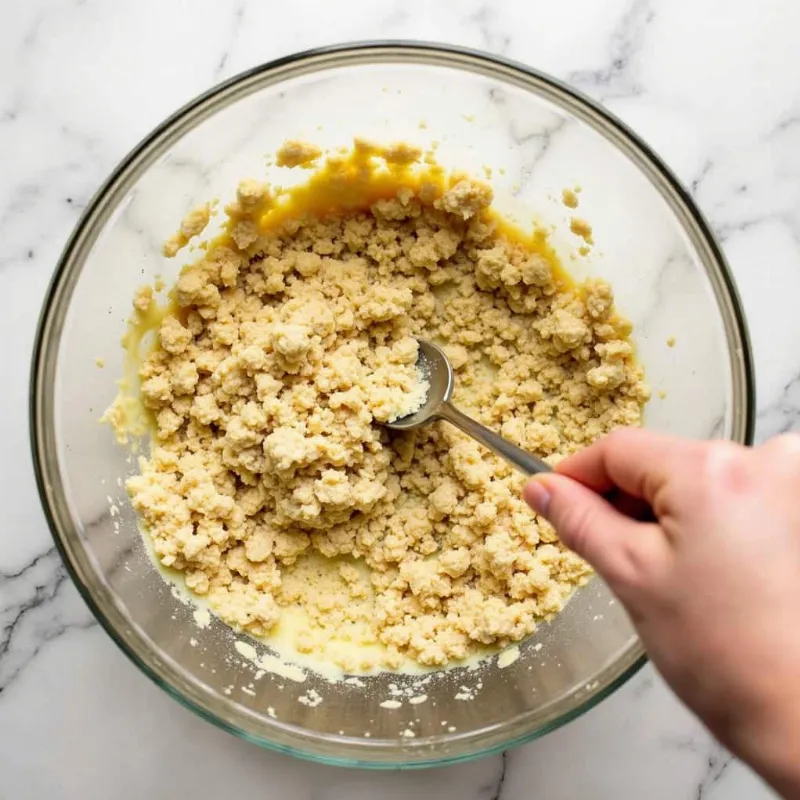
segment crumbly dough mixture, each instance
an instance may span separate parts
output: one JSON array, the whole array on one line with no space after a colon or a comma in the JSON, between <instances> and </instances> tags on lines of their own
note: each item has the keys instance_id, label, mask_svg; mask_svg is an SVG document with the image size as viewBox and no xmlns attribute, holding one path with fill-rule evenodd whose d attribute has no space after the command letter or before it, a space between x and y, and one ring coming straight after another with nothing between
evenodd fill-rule
<instances>
[{"instance_id":1,"label":"crumbly dough mixture","mask_svg":"<svg viewBox=\"0 0 800 800\"><path fill-rule=\"evenodd\" d=\"M358 147L352 156L329 158L327 184L349 199L346 208L333 209L327 199L301 208L283 202L255 180L240 184L224 235L209 246L200 260L184 268L172 293L173 307L160 323L157 345L140 366L141 399L157 423L151 452L126 487L163 564L183 573L188 589L204 597L222 620L260 637L280 632L282 616L302 610L301 620L292 630L293 646L308 653L334 640L364 645L360 656L330 649L330 656L347 670L397 667L409 658L423 665L444 665L486 646L517 642L561 609L573 589L587 581L590 571L521 500L522 475L446 423L398 435L379 425L421 403L415 335L442 342L456 370L455 403L520 445L554 462L618 425L638 425L648 392L630 340L631 325L615 312L611 286L597 279L576 287L564 276L544 238L518 236L489 209L493 192L483 183L422 166L426 177L412 179L413 149ZM360 203L354 203L356 185L381 187ZM153 297L138 293L135 314L146 314ZM182 227L176 242L188 239L194 222Z\"/></svg>"}]
</instances>

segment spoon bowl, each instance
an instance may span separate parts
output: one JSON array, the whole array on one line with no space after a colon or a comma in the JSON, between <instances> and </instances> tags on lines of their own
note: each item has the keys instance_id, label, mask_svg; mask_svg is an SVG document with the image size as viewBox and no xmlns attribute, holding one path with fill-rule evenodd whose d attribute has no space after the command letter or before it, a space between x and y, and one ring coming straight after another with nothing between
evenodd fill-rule
<instances>
[{"instance_id":1,"label":"spoon bowl","mask_svg":"<svg viewBox=\"0 0 800 800\"><path fill-rule=\"evenodd\" d=\"M418 339L419 347L417 361L417 367L423 379L427 381L429 386L425 402L416 412L386 423L387 427L400 431L412 430L439 418L441 405L450 401L454 386L454 375L452 367L444 351L437 345L426 340Z\"/></svg>"}]
</instances>

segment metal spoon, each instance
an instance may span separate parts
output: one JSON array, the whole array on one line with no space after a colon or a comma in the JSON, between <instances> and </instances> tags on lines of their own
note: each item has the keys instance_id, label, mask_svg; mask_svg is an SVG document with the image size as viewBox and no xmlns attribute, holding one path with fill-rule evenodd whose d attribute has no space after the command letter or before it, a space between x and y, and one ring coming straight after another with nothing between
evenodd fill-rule
<instances>
[{"instance_id":1,"label":"metal spoon","mask_svg":"<svg viewBox=\"0 0 800 800\"><path fill-rule=\"evenodd\" d=\"M440 418L446 420L503 458L527 475L553 471L551 467L541 459L523 450L461 412L450 402L454 387L453 369L445 353L436 345L420 338L417 365L430 384L426 400L422 407L414 413L385 424L392 430L403 431L415 429Z\"/></svg>"}]
</instances>

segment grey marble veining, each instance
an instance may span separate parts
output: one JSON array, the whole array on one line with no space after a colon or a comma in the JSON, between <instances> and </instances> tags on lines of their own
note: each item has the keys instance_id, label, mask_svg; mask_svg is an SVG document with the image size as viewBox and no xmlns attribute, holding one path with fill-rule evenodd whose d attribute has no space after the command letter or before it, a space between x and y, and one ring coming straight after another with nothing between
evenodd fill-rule
<instances>
[{"instance_id":1,"label":"grey marble veining","mask_svg":"<svg viewBox=\"0 0 800 800\"><path fill-rule=\"evenodd\" d=\"M800 413L800 160L800 95L794 65L800 6L776 0L748 4L708 0L578 0L574 3L360 0L337 4L300 0L287 5L243 0L226 4L146 0L133 4L89 0L33 0L8 6L0 32L0 292L6 303L0 322L4 356L0 425L5 454L0 465L0 717L0 796L68 798L222 796L325 800L440 796L446 800L569 800L576 797L718 800L756 800L773 796L749 770L727 755L677 702L649 666L593 712L545 738L506 755L439 770L378 776L309 765L259 750L213 728L179 706L137 673L100 629L69 582L52 545L34 486L26 426L29 359L38 311L56 259L81 210L116 162L152 127L190 97L245 68L281 55L337 41L403 37L445 41L490 50L550 72L603 102L649 142L688 187L720 237L739 286L750 323L758 375L758 438L799 427ZM519 129L511 133L530 157L542 156L550 140Z\"/></svg>"}]
</instances>

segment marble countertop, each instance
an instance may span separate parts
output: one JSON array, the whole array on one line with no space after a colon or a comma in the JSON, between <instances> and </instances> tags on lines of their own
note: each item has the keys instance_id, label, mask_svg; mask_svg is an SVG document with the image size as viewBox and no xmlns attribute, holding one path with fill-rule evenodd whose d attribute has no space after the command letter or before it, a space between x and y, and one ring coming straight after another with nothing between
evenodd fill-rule
<instances>
[{"instance_id":1,"label":"marble countertop","mask_svg":"<svg viewBox=\"0 0 800 800\"><path fill-rule=\"evenodd\" d=\"M149 0L127 3L92 0L32 0L7 7L0 35L0 290L5 305L0 324L4 353L0 430L5 452L0 467L0 798L280 797L284 800L437 797L443 800L600 798L666 800L756 800L773 796L748 769L726 754L677 702L650 666L585 717L528 746L471 764L415 773L373 774L315 766L266 752L215 729L167 697L131 665L96 624L66 576L55 551L36 495L26 425L29 359L40 303L61 248L87 200L121 157L162 118L206 87L255 64L299 50L340 41L374 38L434 39L498 52L552 73L605 103L649 141L689 188L717 231L738 281L751 327L758 374L758 438L794 427L800 413L800 349L800 335L800 86L795 65L800 5L786 0L739 3L714 0L578 0L573 2L374 0L268 2Z\"/></svg>"}]
</instances>

